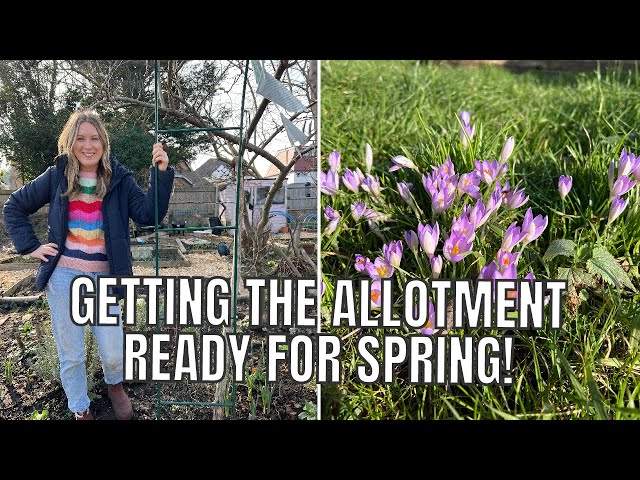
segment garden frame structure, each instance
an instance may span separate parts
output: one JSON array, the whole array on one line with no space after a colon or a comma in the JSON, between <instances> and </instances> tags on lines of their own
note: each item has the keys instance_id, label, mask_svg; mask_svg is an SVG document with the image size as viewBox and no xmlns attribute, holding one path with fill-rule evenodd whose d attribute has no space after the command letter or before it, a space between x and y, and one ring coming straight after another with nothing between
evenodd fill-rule
<instances>
[{"instance_id":1,"label":"garden frame structure","mask_svg":"<svg viewBox=\"0 0 640 480\"><path fill-rule=\"evenodd\" d=\"M154 105L155 143L158 143L158 134L175 133L188 133L214 131L237 130L239 139L238 156L236 167L236 199L235 224L228 226L219 226L207 228L213 232L228 230L234 230L233 265L232 307L231 316L233 334L237 333L237 291L239 283L238 270L239 242L240 191L242 170L244 114L244 106L248 76L249 60L245 60L240 110L240 119L239 126L227 127L217 127L170 129L159 129L158 101L159 97L159 77L158 60L154 60ZM231 419L236 417L236 406L237 388L234 376L232 374L231 383L231 399L226 402L167 401L162 399L160 383L156 383L156 419L160 419L160 407L173 405L229 408ZM156 276L159 276L159 231L175 231L202 230L202 227L186 227L159 228L158 198L158 176L156 171L154 176L155 180L155 196L154 203L155 213L154 236L155 244L155 262ZM153 167L157 169L157 165Z\"/></svg>"}]
</instances>

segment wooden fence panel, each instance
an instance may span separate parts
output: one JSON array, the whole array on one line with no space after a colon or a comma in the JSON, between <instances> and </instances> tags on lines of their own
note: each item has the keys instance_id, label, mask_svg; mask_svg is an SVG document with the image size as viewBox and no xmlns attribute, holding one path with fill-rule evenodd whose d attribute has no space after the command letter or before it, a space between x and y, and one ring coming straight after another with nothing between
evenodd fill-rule
<instances>
[{"instance_id":1,"label":"wooden fence panel","mask_svg":"<svg viewBox=\"0 0 640 480\"><path fill-rule=\"evenodd\" d=\"M306 215L311 214L317 214L317 198L318 200L317 186L313 184L308 185L295 183L287 184L287 211L294 219L303 220Z\"/></svg>"}]
</instances>

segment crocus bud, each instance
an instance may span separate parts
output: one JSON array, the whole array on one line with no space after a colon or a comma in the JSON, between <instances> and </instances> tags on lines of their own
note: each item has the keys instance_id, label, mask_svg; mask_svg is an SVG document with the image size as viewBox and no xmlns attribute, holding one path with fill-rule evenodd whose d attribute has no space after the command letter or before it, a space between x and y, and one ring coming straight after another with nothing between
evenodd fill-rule
<instances>
[{"instance_id":1,"label":"crocus bud","mask_svg":"<svg viewBox=\"0 0 640 480\"><path fill-rule=\"evenodd\" d=\"M432 276L433 278L437 278L439 277L442 270L443 264L442 256L438 255L437 256L433 256L430 260L432 272Z\"/></svg>"},{"instance_id":2,"label":"crocus bud","mask_svg":"<svg viewBox=\"0 0 640 480\"><path fill-rule=\"evenodd\" d=\"M409 231L405 231L404 235L405 241L410 250L411 250L415 253L417 252L420 245L418 237L415 231L411 230Z\"/></svg>"},{"instance_id":3,"label":"crocus bud","mask_svg":"<svg viewBox=\"0 0 640 480\"><path fill-rule=\"evenodd\" d=\"M567 177L563 175L559 176L558 188L561 198L563 200L570 191L572 187L572 176Z\"/></svg>"},{"instance_id":4,"label":"crocus bud","mask_svg":"<svg viewBox=\"0 0 640 480\"><path fill-rule=\"evenodd\" d=\"M615 197L612 202L608 219L608 224L610 224L624 211L629 201L620 197Z\"/></svg>"},{"instance_id":5,"label":"crocus bud","mask_svg":"<svg viewBox=\"0 0 640 480\"><path fill-rule=\"evenodd\" d=\"M513 151L515 143L514 138L514 137L510 136L507 140L504 145L501 154L501 163L502 163L506 162L511 155Z\"/></svg>"},{"instance_id":6,"label":"crocus bud","mask_svg":"<svg viewBox=\"0 0 640 480\"><path fill-rule=\"evenodd\" d=\"M366 144L365 163L366 173L370 173L371 172L373 159L371 146L368 144Z\"/></svg>"}]
</instances>

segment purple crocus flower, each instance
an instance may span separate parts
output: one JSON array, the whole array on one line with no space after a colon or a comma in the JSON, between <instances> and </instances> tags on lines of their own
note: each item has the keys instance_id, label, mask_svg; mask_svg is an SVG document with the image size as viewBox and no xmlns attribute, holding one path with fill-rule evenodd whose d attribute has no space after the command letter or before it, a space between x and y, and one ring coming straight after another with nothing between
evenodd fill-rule
<instances>
[{"instance_id":1,"label":"purple crocus flower","mask_svg":"<svg viewBox=\"0 0 640 480\"><path fill-rule=\"evenodd\" d=\"M517 278L517 271L516 264L511 264L501 269L499 266L499 270L493 273L493 279L508 279L512 280ZM508 295L508 298L515 298L515 292Z\"/></svg>"},{"instance_id":2,"label":"purple crocus flower","mask_svg":"<svg viewBox=\"0 0 640 480\"><path fill-rule=\"evenodd\" d=\"M611 197L617 197L622 195L626 193L632 189L637 183L635 180L631 180L625 176L620 176L614 183L611 192Z\"/></svg>"},{"instance_id":3,"label":"purple crocus flower","mask_svg":"<svg viewBox=\"0 0 640 480\"><path fill-rule=\"evenodd\" d=\"M428 193L432 196L437 193L438 190L432 174L428 175L423 174L422 177L422 182L424 187L427 192Z\"/></svg>"},{"instance_id":4,"label":"purple crocus flower","mask_svg":"<svg viewBox=\"0 0 640 480\"><path fill-rule=\"evenodd\" d=\"M495 274L499 272L499 266L493 261L489 264L484 266L481 270L478 278L484 280L490 280L494 279Z\"/></svg>"},{"instance_id":5,"label":"purple crocus flower","mask_svg":"<svg viewBox=\"0 0 640 480\"><path fill-rule=\"evenodd\" d=\"M570 191L572 187L572 183L573 181L572 176L567 177L563 175L562 174L559 178L558 185L558 189L562 200L566 197L566 196Z\"/></svg>"},{"instance_id":6,"label":"purple crocus flower","mask_svg":"<svg viewBox=\"0 0 640 480\"><path fill-rule=\"evenodd\" d=\"M521 231L521 228L514 221L507 229L503 238L501 246L501 250L506 252L510 252L513 248L516 245L522 240L524 236Z\"/></svg>"},{"instance_id":7,"label":"purple crocus flower","mask_svg":"<svg viewBox=\"0 0 640 480\"><path fill-rule=\"evenodd\" d=\"M330 170L326 173L320 171L320 188L321 192L327 195L334 195L338 191L339 187L339 176L334 170Z\"/></svg>"},{"instance_id":8,"label":"purple crocus flower","mask_svg":"<svg viewBox=\"0 0 640 480\"><path fill-rule=\"evenodd\" d=\"M421 246L423 250L427 255L432 256L434 253L438 243L439 239L439 226L437 222L435 224L433 228L427 224L423 226L421 222L418 225L418 238Z\"/></svg>"},{"instance_id":9,"label":"purple crocus flower","mask_svg":"<svg viewBox=\"0 0 640 480\"><path fill-rule=\"evenodd\" d=\"M501 152L501 156L500 157L501 163L505 163L511 155L513 151L515 143L513 135L506 140L506 141Z\"/></svg>"},{"instance_id":10,"label":"purple crocus flower","mask_svg":"<svg viewBox=\"0 0 640 480\"><path fill-rule=\"evenodd\" d=\"M422 181L425 189L429 194L431 198L431 202L434 213L439 214L443 212L451 206L455 198L457 179L457 175L443 176L440 169L432 166L434 170L430 175L422 175Z\"/></svg>"},{"instance_id":11,"label":"purple crocus flower","mask_svg":"<svg viewBox=\"0 0 640 480\"><path fill-rule=\"evenodd\" d=\"M365 211L366 207L366 202L354 202L350 207L352 216L355 221L358 221Z\"/></svg>"},{"instance_id":12,"label":"purple crocus flower","mask_svg":"<svg viewBox=\"0 0 640 480\"><path fill-rule=\"evenodd\" d=\"M327 235L329 235L335 231L339 222L341 217L340 213L328 205L325 207L324 216L329 222L325 228L324 233Z\"/></svg>"},{"instance_id":13,"label":"purple crocus flower","mask_svg":"<svg viewBox=\"0 0 640 480\"><path fill-rule=\"evenodd\" d=\"M480 179L475 171L469 173L465 173L460 176L457 186L458 191L462 193L466 193L473 198L478 199L482 197L479 191L479 185Z\"/></svg>"},{"instance_id":14,"label":"purple crocus flower","mask_svg":"<svg viewBox=\"0 0 640 480\"><path fill-rule=\"evenodd\" d=\"M403 168L407 168L412 169L417 171L418 169L416 165L409 159L402 155L397 155L399 156L392 157L391 160L394 164L393 166L389 168L389 173Z\"/></svg>"},{"instance_id":15,"label":"purple crocus flower","mask_svg":"<svg viewBox=\"0 0 640 480\"><path fill-rule=\"evenodd\" d=\"M404 182L397 182L398 191L405 202L412 208L416 208L416 205L410 193L413 186L412 184L408 184Z\"/></svg>"},{"instance_id":16,"label":"purple crocus flower","mask_svg":"<svg viewBox=\"0 0 640 480\"><path fill-rule=\"evenodd\" d=\"M532 210L530 207L526 213L522 225L523 245L526 245L539 237L547 227L548 221L548 216L543 216L540 214L533 218Z\"/></svg>"},{"instance_id":17,"label":"purple crocus flower","mask_svg":"<svg viewBox=\"0 0 640 480\"><path fill-rule=\"evenodd\" d=\"M500 249L497 255L497 264L500 271L504 273L507 269L513 266L517 265L520 253L519 252L511 253L504 251Z\"/></svg>"},{"instance_id":18,"label":"purple crocus flower","mask_svg":"<svg viewBox=\"0 0 640 480\"><path fill-rule=\"evenodd\" d=\"M514 279L517 277L517 273L515 264L512 264L502 270L500 268L493 260L489 265L487 265L482 268L478 278L482 280ZM517 298L515 290L507 293L507 298ZM496 297L495 282L491 281L494 289L493 294L493 300L495 303Z\"/></svg>"},{"instance_id":19,"label":"purple crocus flower","mask_svg":"<svg viewBox=\"0 0 640 480\"><path fill-rule=\"evenodd\" d=\"M415 253L417 253L420 243L417 235L415 231L411 230L409 231L405 231L404 234L405 241L408 246L409 249Z\"/></svg>"},{"instance_id":20,"label":"purple crocus flower","mask_svg":"<svg viewBox=\"0 0 640 480\"><path fill-rule=\"evenodd\" d=\"M361 186L362 189L371 195L375 198L380 198L380 184L378 179L367 173L362 181Z\"/></svg>"},{"instance_id":21,"label":"purple crocus flower","mask_svg":"<svg viewBox=\"0 0 640 480\"><path fill-rule=\"evenodd\" d=\"M439 255L435 255L430 258L431 269L432 271L432 276L433 278L437 278L439 277L442 270L443 264L443 260L441 256Z\"/></svg>"},{"instance_id":22,"label":"purple crocus flower","mask_svg":"<svg viewBox=\"0 0 640 480\"><path fill-rule=\"evenodd\" d=\"M469 220L465 215L460 215L459 219L454 217L452 224L452 232L457 233L461 235L467 237L468 242L473 242L475 235L475 226Z\"/></svg>"},{"instance_id":23,"label":"purple crocus flower","mask_svg":"<svg viewBox=\"0 0 640 480\"><path fill-rule=\"evenodd\" d=\"M471 253L472 242L469 242L465 236L453 232L450 237L444 242L443 253L446 259L455 264Z\"/></svg>"},{"instance_id":24,"label":"purple crocus flower","mask_svg":"<svg viewBox=\"0 0 640 480\"><path fill-rule=\"evenodd\" d=\"M489 218L490 216L498 210L501 205L503 201L503 195L502 188L499 181L497 181L495 187L488 200L486 205L485 212L485 217Z\"/></svg>"},{"instance_id":25,"label":"purple crocus flower","mask_svg":"<svg viewBox=\"0 0 640 480\"><path fill-rule=\"evenodd\" d=\"M460 130L460 135L462 144L464 148L467 148L468 142L473 138L475 131L475 125L470 127L470 113L467 111L460 111L459 116L462 126Z\"/></svg>"},{"instance_id":26,"label":"purple crocus flower","mask_svg":"<svg viewBox=\"0 0 640 480\"><path fill-rule=\"evenodd\" d=\"M327 161L328 161L330 168L330 170L339 173L340 169L340 154L338 151L334 150L331 154L329 154Z\"/></svg>"},{"instance_id":27,"label":"purple crocus flower","mask_svg":"<svg viewBox=\"0 0 640 480\"><path fill-rule=\"evenodd\" d=\"M376 258L373 264L373 272L371 272L373 275L374 280L385 278L389 278L393 276L394 272L394 268L389 262L386 258L376 257Z\"/></svg>"},{"instance_id":28,"label":"purple crocus flower","mask_svg":"<svg viewBox=\"0 0 640 480\"><path fill-rule=\"evenodd\" d=\"M447 156L445 162L438 168L438 172L443 179L446 179L455 175L455 167L450 158L450 156Z\"/></svg>"},{"instance_id":29,"label":"purple crocus flower","mask_svg":"<svg viewBox=\"0 0 640 480\"><path fill-rule=\"evenodd\" d=\"M477 160L473 160L476 167L476 171L481 180L490 185L492 184L495 179L504 173L507 169L507 163L498 164L497 160L494 159L493 161L483 160L481 163Z\"/></svg>"},{"instance_id":30,"label":"purple crocus flower","mask_svg":"<svg viewBox=\"0 0 640 480\"><path fill-rule=\"evenodd\" d=\"M435 316L435 308L433 302L430 300L428 300L428 319L425 325L418 330L420 334L421 333L425 335L431 335L438 331L435 328L436 321Z\"/></svg>"},{"instance_id":31,"label":"purple crocus flower","mask_svg":"<svg viewBox=\"0 0 640 480\"><path fill-rule=\"evenodd\" d=\"M628 199L623 199L619 196L614 198L611 204L610 211L608 218L608 224L610 224L623 212L626 207L628 203Z\"/></svg>"},{"instance_id":32,"label":"purple crocus flower","mask_svg":"<svg viewBox=\"0 0 640 480\"><path fill-rule=\"evenodd\" d=\"M383 245L383 253L386 259L390 265L396 268L399 267L401 261L403 250L403 245L401 240L396 241L392 241L387 245Z\"/></svg>"},{"instance_id":33,"label":"purple crocus flower","mask_svg":"<svg viewBox=\"0 0 640 480\"><path fill-rule=\"evenodd\" d=\"M365 271L366 267L368 263L371 263L368 257L364 257L364 256L360 254L356 254L355 257L355 267L356 271L361 272Z\"/></svg>"},{"instance_id":34,"label":"purple crocus flower","mask_svg":"<svg viewBox=\"0 0 640 480\"><path fill-rule=\"evenodd\" d=\"M347 168L345 169L345 173L342 178L344 186L352 192L357 193L361 182L357 175L354 172Z\"/></svg>"},{"instance_id":35,"label":"purple crocus flower","mask_svg":"<svg viewBox=\"0 0 640 480\"><path fill-rule=\"evenodd\" d=\"M504 279L515 279L517 274L515 265L511 265L503 270L502 272L496 262L494 261L482 268L478 278L480 280L492 280L494 290L493 295L494 302L496 298L495 283L493 280ZM516 298L515 292L509 292L508 298Z\"/></svg>"},{"instance_id":36,"label":"purple crocus flower","mask_svg":"<svg viewBox=\"0 0 640 480\"><path fill-rule=\"evenodd\" d=\"M448 209L452 204L455 198L455 187L452 192L450 189L446 188L439 191L434 195L431 196L432 206L433 211L436 215L442 213Z\"/></svg>"},{"instance_id":37,"label":"purple crocus flower","mask_svg":"<svg viewBox=\"0 0 640 480\"><path fill-rule=\"evenodd\" d=\"M489 215L485 215L485 207L481 199L478 199L475 205L468 210L467 216L470 222L474 224L476 228L478 228L483 225L486 221Z\"/></svg>"},{"instance_id":38,"label":"purple crocus flower","mask_svg":"<svg viewBox=\"0 0 640 480\"><path fill-rule=\"evenodd\" d=\"M640 158L636 158L635 154L628 153L624 147L620 157L620 162L618 170L618 176L626 176L631 173L636 171L640 166ZM634 177L636 176L634 173Z\"/></svg>"},{"instance_id":39,"label":"purple crocus flower","mask_svg":"<svg viewBox=\"0 0 640 480\"><path fill-rule=\"evenodd\" d=\"M512 190L508 190L503 196L503 203L506 209L514 209L518 208L527 202L530 196L525 196L524 189L517 190L515 186Z\"/></svg>"}]
</instances>

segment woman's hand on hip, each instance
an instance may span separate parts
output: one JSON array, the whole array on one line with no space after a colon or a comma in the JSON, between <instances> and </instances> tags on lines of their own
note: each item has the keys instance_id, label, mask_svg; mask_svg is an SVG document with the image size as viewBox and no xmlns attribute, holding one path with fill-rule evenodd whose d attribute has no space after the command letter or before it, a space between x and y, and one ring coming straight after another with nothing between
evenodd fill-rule
<instances>
[{"instance_id":1,"label":"woman's hand on hip","mask_svg":"<svg viewBox=\"0 0 640 480\"><path fill-rule=\"evenodd\" d=\"M46 244L40 245L37 249L30 253L25 255L30 257L37 258L45 262L49 261L46 255L52 256L56 256L58 253L57 247L58 248L57 244L53 243L48 243Z\"/></svg>"},{"instance_id":2,"label":"woman's hand on hip","mask_svg":"<svg viewBox=\"0 0 640 480\"><path fill-rule=\"evenodd\" d=\"M159 170L164 171L166 170L169 162L168 154L164 149L162 143L158 142L153 145L152 164L157 166Z\"/></svg>"}]
</instances>

